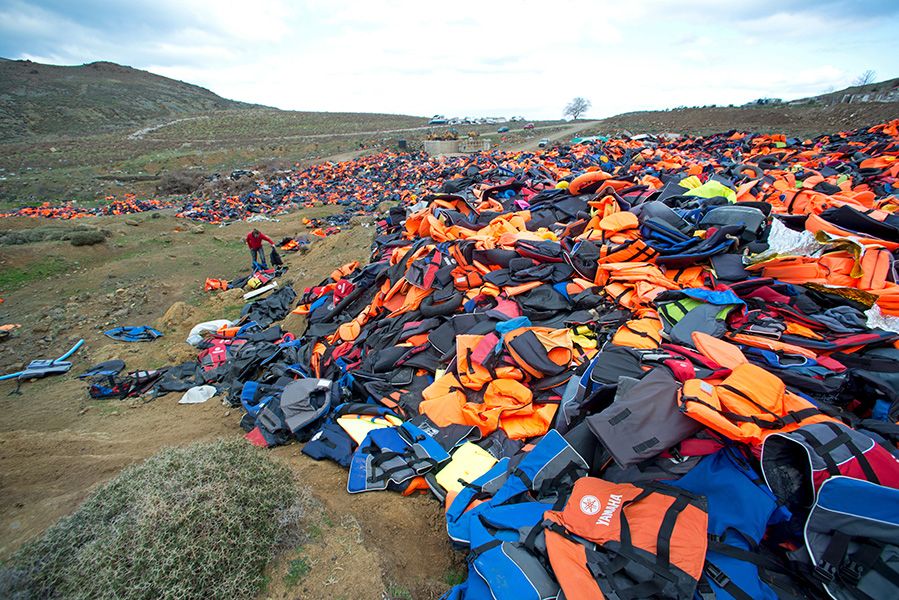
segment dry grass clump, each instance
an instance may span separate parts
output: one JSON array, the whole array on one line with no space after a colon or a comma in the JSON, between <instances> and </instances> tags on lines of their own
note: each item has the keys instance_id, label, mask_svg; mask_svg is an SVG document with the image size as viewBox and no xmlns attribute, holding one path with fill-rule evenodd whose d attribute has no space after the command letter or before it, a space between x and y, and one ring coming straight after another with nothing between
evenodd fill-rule
<instances>
[{"instance_id":1,"label":"dry grass clump","mask_svg":"<svg viewBox=\"0 0 899 600\"><path fill-rule=\"evenodd\" d=\"M20 245L39 242L62 240L73 233L73 228L68 225L45 225L35 228L16 231L10 230L2 232L0 236L0 244L9 245Z\"/></svg>"},{"instance_id":2,"label":"dry grass clump","mask_svg":"<svg viewBox=\"0 0 899 600\"><path fill-rule=\"evenodd\" d=\"M77 231L67 236L73 246L82 246L99 244L104 242L106 238L106 234L104 232L95 230L96 231Z\"/></svg>"},{"instance_id":3,"label":"dry grass clump","mask_svg":"<svg viewBox=\"0 0 899 600\"><path fill-rule=\"evenodd\" d=\"M31 229L0 231L0 245L21 245L33 243L69 240L74 246L89 245L103 242L111 233L107 230L92 226L81 224L74 226L67 224L59 225L44 225Z\"/></svg>"},{"instance_id":4,"label":"dry grass clump","mask_svg":"<svg viewBox=\"0 0 899 600\"><path fill-rule=\"evenodd\" d=\"M186 169L177 169L179 170L165 172L162 176L160 182L157 186L157 192L166 195L184 195L192 193L200 187L208 177L207 173L201 171Z\"/></svg>"},{"instance_id":5,"label":"dry grass clump","mask_svg":"<svg viewBox=\"0 0 899 600\"><path fill-rule=\"evenodd\" d=\"M26 544L0 568L0 598L177 599L234 599L255 597L264 584L263 570L267 562L287 545L303 544L306 524L320 509L308 491L297 486L292 470L241 438L166 449L143 463L125 469L116 479L94 492L74 514L59 521L42 536Z\"/></svg>"}]
</instances>

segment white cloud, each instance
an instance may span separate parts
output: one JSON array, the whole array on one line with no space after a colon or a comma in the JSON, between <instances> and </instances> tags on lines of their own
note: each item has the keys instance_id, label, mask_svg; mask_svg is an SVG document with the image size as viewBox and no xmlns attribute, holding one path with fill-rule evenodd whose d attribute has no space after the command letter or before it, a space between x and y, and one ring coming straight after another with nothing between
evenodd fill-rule
<instances>
[{"instance_id":1,"label":"white cloud","mask_svg":"<svg viewBox=\"0 0 899 600\"><path fill-rule=\"evenodd\" d=\"M841 79L848 75L844 70L828 65L824 65L813 69L805 69L797 72L793 80L796 84L803 85L824 85L833 81Z\"/></svg>"},{"instance_id":2,"label":"white cloud","mask_svg":"<svg viewBox=\"0 0 899 600\"><path fill-rule=\"evenodd\" d=\"M557 118L571 98L582 95L594 104L587 116L602 117L621 112L683 105L740 103L766 95L790 99L848 84L857 73L874 68L882 79L899 75L891 57L899 53L899 2L878 0L862 3L845 0L760 0L740 4L708 0L637 0L623 5L616 0L498 0L459 0L451 4L401 0L332 2L324 0L257 0L250 4L237 0L135 0L126 4L109 0L0 0L0 56L67 65L106 59L206 87L225 97L287 109L466 115L523 114L530 119Z\"/></svg>"}]
</instances>

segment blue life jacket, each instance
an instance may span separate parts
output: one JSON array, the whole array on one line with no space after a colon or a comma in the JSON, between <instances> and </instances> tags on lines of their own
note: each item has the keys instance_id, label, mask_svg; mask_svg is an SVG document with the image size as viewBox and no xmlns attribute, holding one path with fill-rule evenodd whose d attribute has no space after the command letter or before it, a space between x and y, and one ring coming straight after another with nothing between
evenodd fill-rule
<instances>
[{"instance_id":1,"label":"blue life jacket","mask_svg":"<svg viewBox=\"0 0 899 600\"><path fill-rule=\"evenodd\" d=\"M407 422L399 426L374 429L369 432L352 457L348 479L347 491L351 493L387 489L391 484L395 486L425 473L433 471L450 460L450 455L442 446L416 426Z\"/></svg>"},{"instance_id":2,"label":"blue life jacket","mask_svg":"<svg viewBox=\"0 0 899 600\"><path fill-rule=\"evenodd\" d=\"M537 501L549 502L548 510L560 498L564 499L575 481L588 473L589 468L586 462L556 430L550 430L532 449L522 455L516 455L513 460L503 459L486 473L466 487L455 497L446 513L448 534L454 546L458 548L471 547L471 522L479 515L496 506ZM472 501L489 497L489 500L469 509Z\"/></svg>"},{"instance_id":3,"label":"blue life jacket","mask_svg":"<svg viewBox=\"0 0 899 600\"><path fill-rule=\"evenodd\" d=\"M779 505L774 495L761 481L753 470L736 459L731 449L726 448L704 458L698 465L680 479L669 483L677 487L706 496L708 503L708 529L710 538L704 575L698 586L700 596L712 590L718 600L749 598L756 600L778 600L779 596L763 579L786 569L767 556L759 554L758 547L769 525L789 519L789 512Z\"/></svg>"}]
</instances>

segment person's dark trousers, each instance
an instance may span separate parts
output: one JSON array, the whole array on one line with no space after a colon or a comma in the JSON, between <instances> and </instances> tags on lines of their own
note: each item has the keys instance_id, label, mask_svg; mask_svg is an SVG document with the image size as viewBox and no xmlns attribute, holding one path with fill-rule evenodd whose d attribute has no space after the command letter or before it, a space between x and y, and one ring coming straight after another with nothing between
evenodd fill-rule
<instances>
[{"instance_id":1,"label":"person's dark trousers","mask_svg":"<svg viewBox=\"0 0 899 600\"><path fill-rule=\"evenodd\" d=\"M266 259L264 249L262 247L255 249L251 249L251 256L253 262L257 262L263 266L263 267L267 267Z\"/></svg>"}]
</instances>

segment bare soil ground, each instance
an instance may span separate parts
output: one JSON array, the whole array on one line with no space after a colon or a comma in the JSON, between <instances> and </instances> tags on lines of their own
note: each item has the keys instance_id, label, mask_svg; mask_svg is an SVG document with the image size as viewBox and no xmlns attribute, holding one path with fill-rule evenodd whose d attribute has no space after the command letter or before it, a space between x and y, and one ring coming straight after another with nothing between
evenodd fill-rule
<instances>
[{"instance_id":1,"label":"bare soil ground","mask_svg":"<svg viewBox=\"0 0 899 600\"><path fill-rule=\"evenodd\" d=\"M118 474L123 467L151 456L163 447L224 436L243 436L238 424L242 411L223 406L220 396L198 405L179 405L180 394L171 393L148 402L143 399L92 401L87 384L76 376L103 360L122 358L128 371L179 364L196 356L196 349L184 342L193 324L216 318L236 318L243 303L240 292L204 292L205 278L233 279L249 273L249 253L241 240L255 226L275 241L306 231L300 219L334 212L329 206L276 217L279 221L233 224L223 228L195 224L167 214L93 218L87 223L113 232L103 245L76 247L67 242L44 242L18 246L0 246L0 270L49 261L69 266L62 273L1 294L0 324L20 324L11 338L0 342L0 374L15 373L29 360L58 358L82 338L85 344L69 359L74 363L69 373L21 384L21 395L13 394L17 380L0 381L0 559L5 558L25 541L72 511L98 486ZM326 510L326 523L317 546L302 549L312 569L300 583L289 587L283 574L296 553L285 555L269 574L268 598L438 598L461 571L464 557L450 549L441 506L432 496L404 497L391 491L350 496L346 491L346 469L330 462L318 463L301 454L301 444L273 449L273 455L294 467ZM338 265L367 257L375 228L361 226L316 242L308 255L284 255L288 280L298 292L325 279ZM151 325L164 334L152 343L115 342L101 333L115 326ZM0 218L0 230L33 228L42 224L40 219ZM283 323L288 330L299 325L294 318Z\"/></svg>"}]
</instances>

